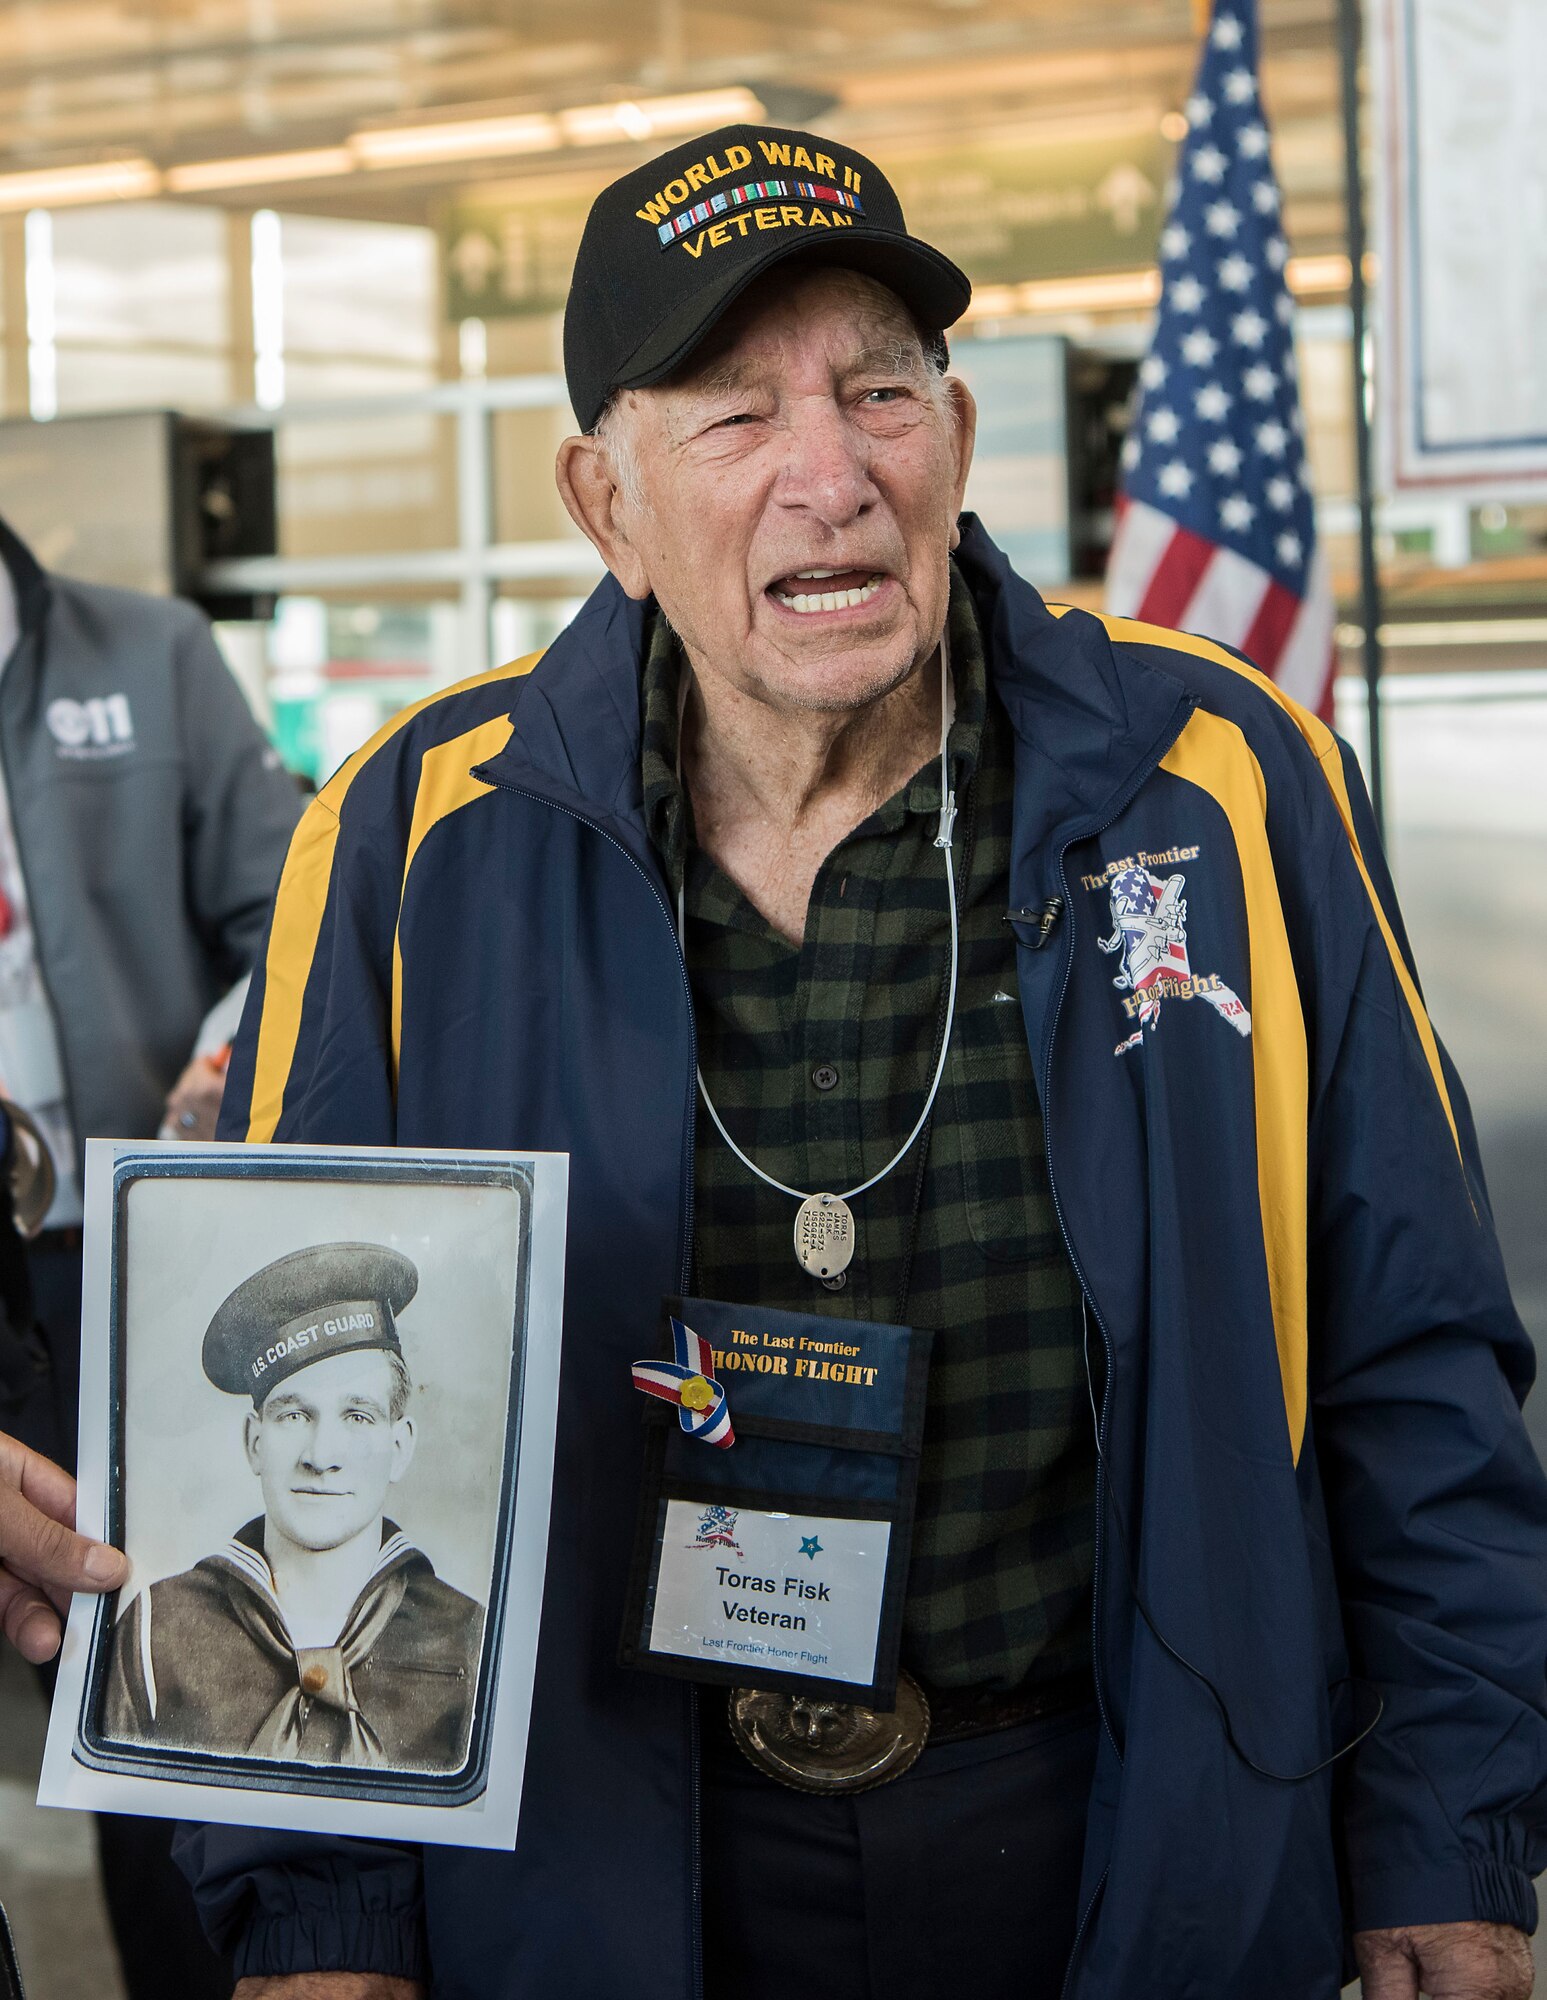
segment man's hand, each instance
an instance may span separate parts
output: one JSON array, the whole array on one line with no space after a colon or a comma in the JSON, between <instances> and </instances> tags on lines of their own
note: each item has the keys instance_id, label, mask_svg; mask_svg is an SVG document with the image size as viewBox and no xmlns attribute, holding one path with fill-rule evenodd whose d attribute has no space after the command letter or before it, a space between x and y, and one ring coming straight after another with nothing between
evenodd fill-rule
<instances>
[{"instance_id":1,"label":"man's hand","mask_svg":"<svg viewBox=\"0 0 1547 2000\"><path fill-rule=\"evenodd\" d=\"M332 1972L324 1972L275 1977L250 1977L239 1980L232 2000L425 2000L425 1988L418 1983L378 1975Z\"/></svg>"},{"instance_id":2,"label":"man's hand","mask_svg":"<svg viewBox=\"0 0 1547 2000\"><path fill-rule=\"evenodd\" d=\"M226 1064L214 1058L200 1056L191 1061L174 1084L167 1098L160 1131L161 1137L188 1140L210 1140L214 1138L225 1085Z\"/></svg>"},{"instance_id":3,"label":"man's hand","mask_svg":"<svg viewBox=\"0 0 1547 2000\"><path fill-rule=\"evenodd\" d=\"M1365 2000L1416 2000L1420 1994L1439 2000L1530 2000L1534 1982L1532 1950L1527 1935L1512 1927L1473 1921L1362 1931L1353 1940Z\"/></svg>"},{"instance_id":4,"label":"man's hand","mask_svg":"<svg viewBox=\"0 0 1547 2000\"><path fill-rule=\"evenodd\" d=\"M72 1591L106 1592L124 1583L130 1567L121 1552L74 1533L76 1483L64 1469L0 1432L0 1619L7 1639L34 1665L50 1659L61 1643L64 1618Z\"/></svg>"}]
</instances>

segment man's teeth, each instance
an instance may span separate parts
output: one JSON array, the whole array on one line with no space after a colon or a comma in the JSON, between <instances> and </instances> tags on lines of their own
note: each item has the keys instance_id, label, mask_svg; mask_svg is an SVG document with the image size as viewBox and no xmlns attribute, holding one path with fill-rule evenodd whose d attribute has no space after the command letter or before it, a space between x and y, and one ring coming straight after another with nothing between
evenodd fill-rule
<instances>
[{"instance_id":1,"label":"man's teeth","mask_svg":"<svg viewBox=\"0 0 1547 2000\"><path fill-rule=\"evenodd\" d=\"M787 594L781 587L777 594L782 605L798 613L810 613L856 607L868 602L876 594L885 578L878 573L871 576L863 586L837 591ZM830 570L811 570L797 573L797 581L818 581L844 573Z\"/></svg>"}]
</instances>

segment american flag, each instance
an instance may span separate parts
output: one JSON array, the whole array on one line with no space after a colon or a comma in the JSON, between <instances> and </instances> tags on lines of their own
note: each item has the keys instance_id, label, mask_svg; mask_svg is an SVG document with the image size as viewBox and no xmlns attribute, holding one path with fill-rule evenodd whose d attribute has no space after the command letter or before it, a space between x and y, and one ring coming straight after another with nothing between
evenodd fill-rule
<instances>
[{"instance_id":1,"label":"american flag","mask_svg":"<svg viewBox=\"0 0 1547 2000\"><path fill-rule=\"evenodd\" d=\"M1161 300L1153 342L1140 370L1140 399L1123 454L1122 496L1105 586L1108 611L1211 638L1241 650L1295 699L1331 718L1334 607L1324 557L1318 547L1293 344L1293 304L1286 279L1288 252L1258 84L1256 0L1215 0L1192 96L1171 213L1161 238Z\"/></svg>"}]
</instances>

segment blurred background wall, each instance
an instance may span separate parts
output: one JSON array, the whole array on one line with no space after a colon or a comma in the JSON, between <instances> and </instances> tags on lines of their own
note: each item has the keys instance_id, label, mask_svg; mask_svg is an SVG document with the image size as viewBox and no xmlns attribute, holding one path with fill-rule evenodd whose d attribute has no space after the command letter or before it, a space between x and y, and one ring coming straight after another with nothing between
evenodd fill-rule
<instances>
[{"instance_id":1,"label":"blurred background wall","mask_svg":"<svg viewBox=\"0 0 1547 2000\"><path fill-rule=\"evenodd\" d=\"M405 701L549 640L599 574L552 492L551 456L571 423L559 371L559 313L586 204L601 185L674 138L748 116L830 130L885 164L917 229L962 262L978 290L952 348L984 411L971 500L1031 579L1057 597L1099 606L1119 450L1158 292L1156 249L1198 54L1198 8L1185 0L680 0L16 0L0 8L0 507L51 568L200 597L288 765L319 781ZM1524 475L1387 490L1375 515L1386 673L1384 740L1389 844L1432 1008L1473 1092L1507 1255L1529 1325L1547 1343L1547 1064L1547 486ZM1336 0L1261 0L1262 94L1281 188L1309 457L1339 611L1339 721L1364 751L1349 250ZM80 1828L26 1811L31 1725L8 1722L0 1812L0 1893L16 1903L37 1994L109 2000L113 1975L93 1926ZM1505 206L1525 248L1508 282L1547 285L1547 182L1503 185L1489 149L1500 124L1484 98L1450 155L1477 161L1476 212ZM1547 296L1533 351L1494 373L1505 416L1547 392ZM1396 166L1367 123L1363 157L1372 212L1391 200ZM1486 319L1497 263L1451 279ZM1371 0L1371 49L1415 4ZM78 1958L42 1940L78 1911ZM1512 10L1459 7L1486 40ZM1367 265L1379 316L1383 272ZM1547 1397L1532 1414L1547 1443Z\"/></svg>"}]
</instances>

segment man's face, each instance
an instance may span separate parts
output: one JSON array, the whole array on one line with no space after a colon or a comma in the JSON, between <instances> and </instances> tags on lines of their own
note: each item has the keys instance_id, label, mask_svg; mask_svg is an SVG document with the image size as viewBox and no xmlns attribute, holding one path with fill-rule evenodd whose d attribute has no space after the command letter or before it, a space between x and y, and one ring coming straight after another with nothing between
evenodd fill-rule
<instances>
[{"instance_id":1,"label":"man's face","mask_svg":"<svg viewBox=\"0 0 1547 2000\"><path fill-rule=\"evenodd\" d=\"M971 454L974 410L964 384L932 379L905 308L883 286L852 272L820 270L774 272L738 303L688 377L651 390L627 392L619 414L638 473L636 493L613 492L599 533L582 440L560 455L560 482L568 503L632 596L654 595L700 667L724 675L743 693L782 709L842 711L886 695L932 652L946 619L949 553Z\"/></svg>"},{"instance_id":2,"label":"man's face","mask_svg":"<svg viewBox=\"0 0 1547 2000\"><path fill-rule=\"evenodd\" d=\"M246 1421L246 1449L251 1470L260 1478L267 1522L299 1547L315 1551L332 1550L379 1523L390 1486L404 1476L412 1455L414 1426L409 1418L392 1419L393 1374L384 1351L366 1348L316 1361L287 1378Z\"/></svg>"}]
</instances>

